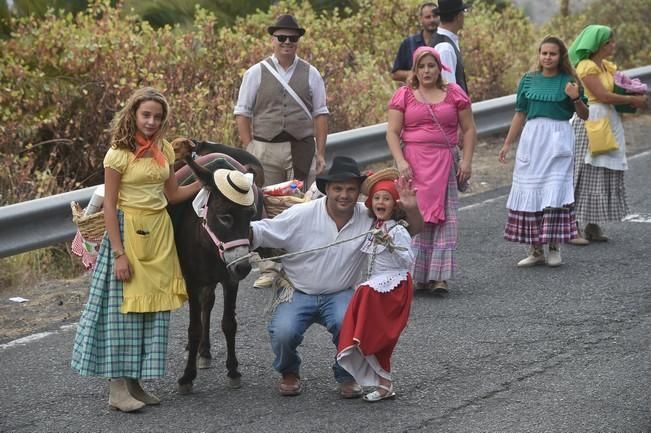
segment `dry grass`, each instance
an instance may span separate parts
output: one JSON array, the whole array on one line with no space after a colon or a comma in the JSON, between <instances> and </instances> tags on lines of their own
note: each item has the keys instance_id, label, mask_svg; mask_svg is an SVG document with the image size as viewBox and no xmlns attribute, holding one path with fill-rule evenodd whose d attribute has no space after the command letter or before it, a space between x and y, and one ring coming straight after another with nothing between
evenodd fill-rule
<instances>
[{"instance_id":1,"label":"dry grass","mask_svg":"<svg viewBox=\"0 0 651 433\"><path fill-rule=\"evenodd\" d=\"M67 279L77 277L83 273L83 269L78 258L72 255L69 250L69 245L63 244L55 246L44 248L0 259L0 294L5 294L10 288L32 285L45 280L56 279Z\"/></svg>"}]
</instances>

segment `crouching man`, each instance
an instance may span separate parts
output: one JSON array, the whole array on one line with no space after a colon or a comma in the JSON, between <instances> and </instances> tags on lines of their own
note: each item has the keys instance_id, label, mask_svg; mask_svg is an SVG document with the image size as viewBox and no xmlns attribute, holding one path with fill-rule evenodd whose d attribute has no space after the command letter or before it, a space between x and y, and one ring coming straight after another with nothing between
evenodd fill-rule
<instances>
[{"instance_id":1,"label":"crouching man","mask_svg":"<svg viewBox=\"0 0 651 433\"><path fill-rule=\"evenodd\" d=\"M300 376L301 359L297 351L307 329L314 323L322 324L332 335L335 350L331 353L334 361L342 321L355 286L360 280L365 261L360 249L365 238L362 234L371 230L373 220L362 202L358 202L361 183L367 177L362 175L356 162L347 157L335 157L332 166L325 175L317 176L317 187L326 197L293 206L274 218L251 222L252 247L281 248L290 253L321 247L345 239L355 239L325 249L282 259L283 277L294 288L290 298L278 304L274 311L268 329L275 358L272 366L283 375L278 388L281 395L288 396L300 394L302 390ZM415 191L403 182L399 182L400 204L406 212L411 236L418 233L422 227L423 221L416 202ZM342 398L356 398L362 396L362 389L354 380L352 376L335 361L333 365L334 374Z\"/></svg>"}]
</instances>

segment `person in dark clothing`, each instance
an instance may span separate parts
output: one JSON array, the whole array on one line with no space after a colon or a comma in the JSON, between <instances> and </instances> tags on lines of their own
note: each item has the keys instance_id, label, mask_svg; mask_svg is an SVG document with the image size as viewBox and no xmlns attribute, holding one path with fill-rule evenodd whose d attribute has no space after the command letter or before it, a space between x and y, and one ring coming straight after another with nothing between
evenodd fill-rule
<instances>
[{"instance_id":1,"label":"person in dark clothing","mask_svg":"<svg viewBox=\"0 0 651 433\"><path fill-rule=\"evenodd\" d=\"M430 2L420 4L419 11L419 19L422 30L419 32L404 39L401 44L395 59L392 71L392 79L401 82L407 82L411 74L413 53L418 47L430 45L433 37L436 33L439 22L439 17L434 13L437 7L436 3Z\"/></svg>"}]
</instances>

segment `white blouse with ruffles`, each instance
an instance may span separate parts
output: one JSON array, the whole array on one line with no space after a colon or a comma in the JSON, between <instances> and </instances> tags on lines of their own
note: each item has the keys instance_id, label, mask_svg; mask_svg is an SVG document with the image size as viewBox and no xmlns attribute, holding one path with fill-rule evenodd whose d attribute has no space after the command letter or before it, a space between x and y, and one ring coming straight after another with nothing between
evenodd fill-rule
<instances>
[{"instance_id":1,"label":"white blouse with ruffles","mask_svg":"<svg viewBox=\"0 0 651 433\"><path fill-rule=\"evenodd\" d=\"M412 240L406 228L393 220L386 220L379 228L390 235L393 245L401 248L389 251L385 245L376 243L373 234L369 234L361 247L361 251L368 255L368 280L362 283L362 285L368 285L374 290L381 293L390 292L407 279L408 272L412 268L414 260L414 255L411 246Z\"/></svg>"}]
</instances>

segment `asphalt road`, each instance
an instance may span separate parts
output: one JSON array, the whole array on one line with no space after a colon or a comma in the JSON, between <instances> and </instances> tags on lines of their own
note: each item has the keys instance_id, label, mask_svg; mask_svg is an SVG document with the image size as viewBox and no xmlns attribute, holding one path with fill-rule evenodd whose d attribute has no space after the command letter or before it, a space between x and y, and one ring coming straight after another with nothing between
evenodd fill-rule
<instances>
[{"instance_id":1,"label":"asphalt road","mask_svg":"<svg viewBox=\"0 0 651 433\"><path fill-rule=\"evenodd\" d=\"M173 315L169 352L168 376L147 386L162 398L161 407L148 407L138 414L124 414L108 410L106 380L82 378L68 368L75 326L64 327L46 336L0 345L0 432L465 432L651 432L651 255L648 248L651 241L651 151L631 157L627 181L629 203L634 217L629 221L605 226L611 242L583 247L566 246L562 250L564 264L559 268L518 269L514 264L525 255L525 247L504 242L501 236L506 213L504 189L464 199L460 216L459 278L451 283L451 294L443 299L420 294L415 297L410 322L400 341L392 362L398 399L374 404L339 399L330 367L335 351L324 328L311 327L302 346L304 393L297 397L280 397L276 392L277 375L271 368L272 355L266 331L268 293L250 288L253 275L243 282L238 301L238 353L243 386L237 390L227 389L224 362L223 339L218 329L220 304L213 313L214 368L200 371L192 396L177 395L174 383L182 371L187 309Z\"/></svg>"}]
</instances>

